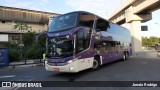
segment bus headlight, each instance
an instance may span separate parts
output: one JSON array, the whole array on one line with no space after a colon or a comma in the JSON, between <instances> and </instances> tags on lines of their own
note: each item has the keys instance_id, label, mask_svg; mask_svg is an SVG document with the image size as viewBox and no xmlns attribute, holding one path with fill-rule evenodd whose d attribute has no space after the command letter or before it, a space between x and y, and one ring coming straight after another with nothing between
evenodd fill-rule
<instances>
[{"instance_id":1,"label":"bus headlight","mask_svg":"<svg viewBox=\"0 0 160 90\"><path fill-rule=\"evenodd\" d=\"M66 38L69 39L69 35L66 35Z\"/></svg>"},{"instance_id":2,"label":"bus headlight","mask_svg":"<svg viewBox=\"0 0 160 90\"><path fill-rule=\"evenodd\" d=\"M76 59L70 60L66 63L69 64L77 60L79 58L74 58Z\"/></svg>"}]
</instances>

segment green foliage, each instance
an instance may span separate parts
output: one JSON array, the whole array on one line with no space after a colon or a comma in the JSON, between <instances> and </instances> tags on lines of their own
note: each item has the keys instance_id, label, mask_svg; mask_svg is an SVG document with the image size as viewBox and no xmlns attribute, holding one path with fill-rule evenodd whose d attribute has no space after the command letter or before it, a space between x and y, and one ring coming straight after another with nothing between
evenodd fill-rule
<instances>
[{"instance_id":1,"label":"green foliage","mask_svg":"<svg viewBox=\"0 0 160 90\"><path fill-rule=\"evenodd\" d=\"M24 31L29 31L29 29L32 30L31 27L30 27L24 22L18 22L14 25L14 29L17 29L21 31L21 32Z\"/></svg>"},{"instance_id":2,"label":"green foliage","mask_svg":"<svg viewBox=\"0 0 160 90\"><path fill-rule=\"evenodd\" d=\"M22 60L22 57L19 55L23 52L18 48L20 48L18 44L13 42L6 42L2 43L3 47L5 47L9 48L9 61L11 62L18 61Z\"/></svg>"},{"instance_id":3,"label":"green foliage","mask_svg":"<svg viewBox=\"0 0 160 90\"><path fill-rule=\"evenodd\" d=\"M46 45L46 36L44 36L39 39L39 43L38 43L41 47L45 47Z\"/></svg>"},{"instance_id":4,"label":"green foliage","mask_svg":"<svg viewBox=\"0 0 160 90\"><path fill-rule=\"evenodd\" d=\"M44 51L45 53L45 47L42 47L42 45L34 43L33 42L32 47L30 47L26 48L26 51L27 59L39 59L42 55ZM45 42L41 43L44 44L44 43Z\"/></svg>"},{"instance_id":5,"label":"green foliage","mask_svg":"<svg viewBox=\"0 0 160 90\"><path fill-rule=\"evenodd\" d=\"M30 47L26 49L27 60L28 59L40 59L40 56L41 58L43 51L44 53L44 49L41 47Z\"/></svg>"},{"instance_id":6,"label":"green foliage","mask_svg":"<svg viewBox=\"0 0 160 90\"><path fill-rule=\"evenodd\" d=\"M27 48L26 54L28 59L34 59L38 57L39 52L38 48Z\"/></svg>"},{"instance_id":7,"label":"green foliage","mask_svg":"<svg viewBox=\"0 0 160 90\"><path fill-rule=\"evenodd\" d=\"M35 43L35 34L32 32L26 32L28 33L24 33L23 36L22 41L24 45L24 47L28 47L32 46L33 43Z\"/></svg>"},{"instance_id":8,"label":"green foliage","mask_svg":"<svg viewBox=\"0 0 160 90\"><path fill-rule=\"evenodd\" d=\"M25 22L18 22L14 25L14 29L20 30L21 31L21 35L20 42L22 45L22 32L26 31L31 32L32 30L32 28L28 26Z\"/></svg>"},{"instance_id":9,"label":"green foliage","mask_svg":"<svg viewBox=\"0 0 160 90\"><path fill-rule=\"evenodd\" d=\"M2 43L3 47L13 48L14 47L19 47L17 43L13 42L4 42Z\"/></svg>"},{"instance_id":10,"label":"green foliage","mask_svg":"<svg viewBox=\"0 0 160 90\"><path fill-rule=\"evenodd\" d=\"M40 58L45 50L43 49L45 48L41 49L43 48L41 47L45 47L46 43L46 37L42 37L39 39L39 43L37 44L35 43L36 37L36 35L34 31L33 33L31 27L29 27L26 23L22 22L17 22L15 26L13 27L16 29L21 31L21 33L20 44L24 43L22 44L25 46L20 47L20 45L19 44L12 42L3 43L3 46L9 48L9 58L10 62L16 61L20 61L24 60L24 55L26 52L26 59L29 60L36 59L40 59ZM23 30L24 31L26 30L27 32L22 34Z\"/></svg>"},{"instance_id":11,"label":"green foliage","mask_svg":"<svg viewBox=\"0 0 160 90\"><path fill-rule=\"evenodd\" d=\"M21 56L22 50L23 49L11 48L9 50L9 60L10 62L21 61L23 60L23 56Z\"/></svg>"},{"instance_id":12,"label":"green foliage","mask_svg":"<svg viewBox=\"0 0 160 90\"><path fill-rule=\"evenodd\" d=\"M4 44L3 42L3 47L9 48L9 62L11 62L23 60L22 51L22 50L17 43L11 42L5 42Z\"/></svg>"},{"instance_id":13,"label":"green foliage","mask_svg":"<svg viewBox=\"0 0 160 90\"><path fill-rule=\"evenodd\" d=\"M160 43L160 38L153 36L149 37L151 38L143 37L142 38L142 46L154 46L159 43Z\"/></svg>"}]
</instances>

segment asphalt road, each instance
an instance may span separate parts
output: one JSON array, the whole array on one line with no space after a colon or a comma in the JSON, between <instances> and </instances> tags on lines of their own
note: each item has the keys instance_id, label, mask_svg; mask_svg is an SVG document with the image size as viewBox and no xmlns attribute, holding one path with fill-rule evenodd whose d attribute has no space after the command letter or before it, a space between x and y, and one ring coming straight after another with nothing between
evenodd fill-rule
<instances>
[{"instance_id":1,"label":"asphalt road","mask_svg":"<svg viewBox=\"0 0 160 90\"><path fill-rule=\"evenodd\" d=\"M0 69L0 81L160 81L160 60L156 59L146 59L130 57L128 60L124 61L118 61L108 64L101 66L101 68L99 70L95 71L87 70L77 73L65 73L53 72L49 72L45 70L44 66L27 67L23 68L7 69L9 68L4 69ZM73 90L77 89L82 90L97 90L101 89L101 90L105 89L114 90L153 90L159 90L160 88L148 88L140 87L142 88L124 87L81 87L82 88L74 87L68 87L64 88L58 87L52 87L48 88L29 88L31 89L44 90L42 89L51 90L56 90L54 89L63 90L61 89L69 90ZM28 88L0 88L0 90L6 90L10 89L15 90L28 90Z\"/></svg>"}]
</instances>

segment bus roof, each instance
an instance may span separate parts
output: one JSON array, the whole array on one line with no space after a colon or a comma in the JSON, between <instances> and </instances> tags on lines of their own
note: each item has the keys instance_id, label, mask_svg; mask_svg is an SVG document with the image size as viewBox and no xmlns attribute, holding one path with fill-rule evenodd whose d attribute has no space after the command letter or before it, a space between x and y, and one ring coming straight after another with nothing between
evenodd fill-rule
<instances>
[{"instance_id":1,"label":"bus roof","mask_svg":"<svg viewBox=\"0 0 160 90\"><path fill-rule=\"evenodd\" d=\"M108 21L108 20L97 15L90 12L84 11L75 11L71 12L57 16L57 17L61 16L72 13L86 13L91 14L103 19Z\"/></svg>"},{"instance_id":2,"label":"bus roof","mask_svg":"<svg viewBox=\"0 0 160 90\"><path fill-rule=\"evenodd\" d=\"M74 12L65 13L67 14L62 14L58 16L57 17L69 14L74 13L85 13L94 15L99 18L103 19L111 23L118 25L118 24L112 22L107 20L107 19L101 17L97 15L90 12L84 11L72 11ZM128 30L128 29L122 26L121 27L123 28ZM120 25L119 24L119 26L120 26Z\"/></svg>"}]
</instances>

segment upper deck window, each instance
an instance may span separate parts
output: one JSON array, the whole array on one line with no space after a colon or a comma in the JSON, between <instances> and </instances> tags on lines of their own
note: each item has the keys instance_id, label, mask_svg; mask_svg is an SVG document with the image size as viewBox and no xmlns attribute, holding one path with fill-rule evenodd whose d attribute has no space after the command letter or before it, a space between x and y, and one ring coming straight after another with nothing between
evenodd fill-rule
<instances>
[{"instance_id":1,"label":"upper deck window","mask_svg":"<svg viewBox=\"0 0 160 90\"><path fill-rule=\"evenodd\" d=\"M76 26L77 18L78 14L76 13L72 13L64 15L54 18L50 25L48 32L52 32L59 31L71 28L75 26Z\"/></svg>"},{"instance_id":2,"label":"upper deck window","mask_svg":"<svg viewBox=\"0 0 160 90\"><path fill-rule=\"evenodd\" d=\"M79 25L84 26L91 28L93 28L93 24L95 19L95 15L94 15L87 13L82 13L80 16L79 21Z\"/></svg>"},{"instance_id":3,"label":"upper deck window","mask_svg":"<svg viewBox=\"0 0 160 90\"><path fill-rule=\"evenodd\" d=\"M108 28L110 28L109 22L103 19L99 18L98 17L96 27L96 31L107 31Z\"/></svg>"}]
</instances>

